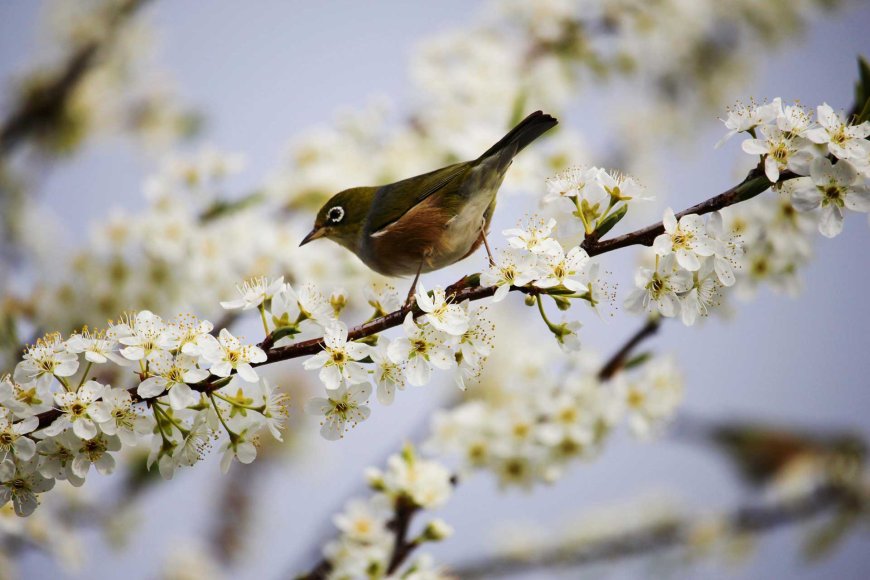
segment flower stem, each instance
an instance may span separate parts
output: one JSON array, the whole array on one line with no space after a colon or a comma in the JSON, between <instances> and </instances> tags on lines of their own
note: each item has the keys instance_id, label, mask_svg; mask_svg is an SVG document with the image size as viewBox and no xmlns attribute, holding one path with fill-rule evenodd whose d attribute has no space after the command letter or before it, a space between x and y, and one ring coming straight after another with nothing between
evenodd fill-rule
<instances>
[{"instance_id":1,"label":"flower stem","mask_svg":"<svg viewBox=\"0 0 870 580\"><path fill-rule=\"evenodd\" d=\"M92 361L88 361L88 362L80 379L79 383L76 390L80 389L86 380L89 372L92 366Z\"/></svg>"},{"instance_id":2,"label":"flower stem","mask_svg":"<svg viewBox=\"0 0 870 580\"><path fill-rule=\"evenodd\" d=\"M219 420L227 432L231 440L233 440L239 436L235 432L231 430L225 421L217 404L215 400L214 393L209 393L209 397L211 401L216 413Z\"/></svg>"},{"instance_id":3,"label":"flower stem","mask_svg":"<svg viewBox=\"0 0 870 580\"><path fill-rule=\"evenodd\" d=\"M265 306L261 303L258 308L261 316L261 320L264 328L265 335L268 336L270 332L265 312Z\"/></svg>"}]
</instances>

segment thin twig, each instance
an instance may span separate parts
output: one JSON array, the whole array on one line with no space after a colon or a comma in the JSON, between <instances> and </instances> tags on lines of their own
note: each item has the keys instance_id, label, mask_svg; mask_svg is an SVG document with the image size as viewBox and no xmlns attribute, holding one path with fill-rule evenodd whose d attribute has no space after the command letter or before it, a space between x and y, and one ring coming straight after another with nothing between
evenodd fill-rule
<instances>
[{"instance_id":1,"label":"thin twig","mask_svg":"<svg viewBox=\"0 0 870 580\"><path fill-rule=\"evenodd\" d=\"M127 0L118 6L111 15L106 25L109 31L106 35L83 44L74 51L51 80L21 101L0 126L0 155L7 155L30 137L55 121L67 106L72 96L87 74L94 66L103 50L115 39L122 24L151 0Z\"/></svg>"},{"instance_id":2,"label":"thin twig","mask_svg":"<svg viewBox=\"0 0 870 580\"><path fill-rule=\"evenodd\" d=\"M639 529L589 542L572 549L563 545L535 552L531 558L521 559L504 556L485 557L456 566L452 571L457 577L465 579L493 577L502 578L514 575L556 568L571 568L626 558L649 555L657 552L690 544L694 531L703 520L693 521L685 520L658 523ZM847 507L856 501L854 493L842 486L830 485L796 498L767 504L742 506L727 514L725 518L727 529L732 534L755 534L767 532L808 520L828 510Z\"/></svg>"},{"instance_id":3,"label":"thin twig","mask_svg":"<svg viewBox=\"0 0 870 580\"><path fill-rule=\"evenodd\" d=\"M608 380L617 374L622 368L628 359L633 350L644 340L657 332L660 326L660 319L657 317L650 317L645 325L640 328L624 345L621 349L614 354L602 367L598 374L598 378L603 381Z\"/></svg>"}]
</instances>

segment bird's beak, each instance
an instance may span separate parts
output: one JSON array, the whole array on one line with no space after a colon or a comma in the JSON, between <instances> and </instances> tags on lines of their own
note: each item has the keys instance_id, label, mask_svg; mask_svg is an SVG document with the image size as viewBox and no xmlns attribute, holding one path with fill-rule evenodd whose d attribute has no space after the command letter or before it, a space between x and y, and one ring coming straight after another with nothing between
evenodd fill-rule
<instances>
[{"instance_id":1,"label":"bird's beak","mask_svg":"<svg viewBox=\"0 0 870 580\"><path fill-rule=\"evenodd\" d=\"M308 243L325 235L325 228L321 227L314 227L303 239L298 246L303 246Z\"/></svg>"}]
</instances>

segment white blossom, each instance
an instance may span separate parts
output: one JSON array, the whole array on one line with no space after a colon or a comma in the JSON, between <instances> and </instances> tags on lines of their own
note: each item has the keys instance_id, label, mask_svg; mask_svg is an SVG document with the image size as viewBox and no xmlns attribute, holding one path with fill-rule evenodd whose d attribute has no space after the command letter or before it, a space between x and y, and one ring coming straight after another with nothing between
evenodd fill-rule
<instances>
[{"instance_id":1,"label":"white blossom","mask_svg":"<svg viewBox=\"0 0 870 580\"><path fill-rule=\"evenodd\" d=\"M105 422L110 418L105 408L97 403L107 388L93 379L83 384L77 391L58 393L54 395L55 401L62 414L51 423L43 432L50 436L55 436L70 427L80 439L90 439L96 436L98 432L97 424Z\"/></svg>"},{"instance_id":2,"label":"white blossom","mask_svg":"<svg viewBox=\"0 0 870 580\"><path fill-rule=\"evenodd\" d=\"M14 462L0 462L0 508L12 501L16 515L21 517L30 516L38 505L37 494L43 493L53 488L55 480L43 477L36 469L38 460L34 458L28 461Z\"/></svg>"},{"instance_id":3,"label":"white blossom","mask_svg":"<svg viewBox=\"0 0 870 580\"><path fill-rule=\"evenodd\" d=\"M586 266L590 258L584 249L578 246L571 249L566 256L561 247L556 251L544 257L544 264L540 278L533 283L540 288L552 288L561 286L575 293L586 293L587 286L577 279Z\"/></svg>"},{"instance_id":4,"label":"white blossom","mask_svg":"<svg viewBox=\"0 0 870 580\"><path fill-rule=\"evenodd\" d=\"M521 253L513 248L509 248L498 256L497 260L481 273L480 284L486 287L496 286L496 290L493 297L493 302L499 302L505 298L512 287L523 287L535 280L540 275L536 267L536 259L534 255L529 253Z\"/></svg>"},{"instance_id":5,"label":"white blossom","mask_svg":"<svg viewBox=\"0 0 870 580\"><path fill-rule=\"evenodd\" d=\"M394 340L388 347L388 355L395 364L404 364L408 383L414 386L423 386L430 380L432 366L445 370L455 367L455 359L451 350L447 345L447 341L452 340L451 336L439 331L428 325L419 326L414 322L413 313L408 313L403 323L403 328L405 335Z\"/></svg>"},{"instance_id":6,"label":"white blossom","mask_svg":"<svg viewBox=\"0 0 870 580\"><path fill-rule=\"evenodd\" d=\"M748 104L738 103L733 107L728 110L727 118L722 121L729 130L725 137L716 144L716 148L720 147L723 143L738 133L751 131L759 126L775 122L778 112L781 108L781 98L776 98L773 102L764 105L758 106L753 103Z\"/></svg>"},{"instance_id":7,"label":"white blossom","mask_svg":"<svg viewBox=\"0 0 870 580\"><path fill-rule=\"evenodd\" d=\"M315 397L309 400L305 406L305 413L312 415L323 416L320 433L326 440L336 440L342 438L348 428L348 422L352 428L370 416L370 410L367 405L371 392L371 386L366 383L347 386L341 384L335 389L327 392L328 398Z\"/></svg>"},{"instance_id":8,"label":"white blossom","mask_svg":"<svg viewBox=\"0 0 870 580\"><path fill-rule=\"evenodd\" d=\"M240 295L239 298L229 301L223 301L219 303L224 309L231 310L238 309L247 310L259 307L272 298L274 294L283 289L284 285L284 281L283 276L270 282L268 278L264 277L258 277L245 281L242 286L237 286L237 290Z\"/></svg>"},{"instance_id":9,"label":"white blossom","mask_svg":"<svg viewBox=\"0 0 870 580\"><path fill-rule=\"evenodd\" d=\"M116 463L114 457L109 453L120 450L121 446L120 439L116 436L100 433L93 437L82 440L71 449L74 455L71 467L72 473L84 480L92 464L101 475L109 475L114 471Z\"/></svg>"},{"instance_id":10,"label":"white blossom","mask_svg":"<svg viewBox=\"0 0 870 580\"><path fill-rule=\"evenodd\" d=\"M241 378L248 382L256 382L259 378L250 363L258 363L265 362L267 357L264 351L255 345L242 345L239 339L235 337L226 329L222 329L219 334L217 342L206 348L202 354L203 358L211 363L210 372L219 377L228 377L234 369Z\"/></svg>"},{"instance_id":11,"label":"white blossom","mask_svg":"<svg viewBox=\"0 0 870 580\"><path fill-rule=\"evenodd\" d=\"M656 237L653 244L653 248L657 255L662 256L675 255L678 263L681 267L689 271L696 271L700 268L701 259L714 254L714 245L707 235L703 219L697 214L683 215L678 222L672 209L668 208L665 212L663 222L665 232Z\"/></svg>"},{"instance_id":12,"label":"white blossom","mask_svg":"<svg viewBox=\"0 0 870 580\"><path fill-rule=\"evenodd\" d=\"M328 390L335 390L344 384L349 385L368 382L368 373L364 366L358 361L368 356L370 348L366 345L348 340L348 329L344 323L337 321L325 328L323 340L324 344L323 350L305 361L302 366L308 370L319 369L319 377Z\"/></svg>"},{"instance_id":13,"label":"white blossom","mask_svg":"<svg viewBox=\"0 0 870 580\"><path fill-rule=\"evenodd\" d=\"M157 397L168 391L168 399L173 409L179 410L197 404L201 396L188 385L200 382L209 376L209 371L198 368L195 358L184 354L174 356L164 351L159 351L149 363L149 371L153 374L137 386L137 394L143 398L150 398Z\"/></svg>"},{"instance_id":14,"label":"white blossom","mask_svg":"<svg viewBox=\"0 0 870 580\"><path fill-rule=\"evenodd\" d=\"M421 319L430 324L435 328L455 336L461 335L468 329L469 317L466 309L461 305L448 302L443 288L437 287L433 290L431 298L420 281L418 282L415 296L416 304L425 313Z\"/></svg>"},{"instance_id":15,"label":"white blossom","mask_svg":"<svg viewBox=\"0 0 870 580\"><path fill-rule=\"evenodd\" d=\"M123 444L131 446L136 445L140 438L151 432L152 424L145 416L137 412L133 405L132 398L127 389L107 387L102 396L102 400L95 404L103 407L105 420L99 423L100 430L108 435L117 435Z\"/></svg>"},{"instance_id":16,"label":"white blossom","mask_svg":"<svg viewBox=\"0 0 870 580\"><path fill-rule=\"evenodd\" d=\"M220 463L221 471L227 473L231 465L234 458L243 464L250 464L255 460L257 453L257 449L251 437L253 434L246 429L238 433L230 433L228 438L221 448L222 455Z\"/></svg>"},{"instance_id":17,"label":"white blossom","mask_svg":"<svg viewBox=\"0 0 870 580\"><path fill-rule=\"evenodd\" d=\"M775 127L763 126L759 128L760 138L745 140L742 144L743 151L747 153L765 156L764 163L765 174L770 182L775 183L779 180L780 173L788 169L800 175L805 175L813 156L809 148L810 142L802 137L793 136Z\"/></svg>"},{"instance_id":18,"label":"white blossom","mask_svg":"<svg viewBox=\"0 0 870 580\"><path fill-rule=\"evenodd\" d=\"M870 212L870 189L860 183L861 179L853 166L848 161L842 160L833 165L827 158L821 157L811 162L810 177L799 178L789 182L792 202L798 211L811 211L821 207L821 217L818 228L821 233L827 237L835 237L843 230L843 208L859 212Z\"/></svg>"},{"instance_id":19,"label":"white blossom","mask_svg":"<svg viewBox=\"0 0 870 580\"><path fill-rule=\"evenodd\" d=\"M0 464L9 459L21 461L29 460L34 454L36 450L36 443L28 435L38 428L39 422L36 417L29 417L16 422L10 411L0 406Z\"/></svg>"},{"instance_id":20,"label":"white blossom","mask_svg":"<svg viewBox=\"0 0 870 580\"><path fill-rule=\"evenodd\" d=\"M13 376L16 382L23 385L35 381L41 384L47 384L53 376L62 379L71 376L78 370L79 362L76 355L68 351L65 343L58 334L50 334L38 340L36 344L28 347L21 361L16 365Z\"/></svg>"},{"instance_id":21,"label":"white blossom","mask_svg":"<svg viewBox=\"0 0 870 580\"><path fill-rule=\"evenodd\" d=\"M826 144L829 152L840 160L853 159L866 159L870 153L870 143L867 139L870 134L870 122L866 121L858 125L851 125L828 104L825 103L817 107L817 119L821 127L811 129L806 133L806 137L815 143Z\"/></svg>"},{"instance_id":22,"label":"white blossom","mask_svg":"<svg viewBox=\"0 0 870 580\"><path fill-rule=\"evenodd\" d=\"M140 312L134 317L112 326L111 331L123 346L120 352L123 357L132 361L148 360L161 350L160 340L165 328L165 324L161 318L149 311L145 310Z\"/></svg>"},{"instance_id":23,"label":"white blossom","mask_svg":"<svg viewBox=\"0 0 870 580\"><path fill-rule=\"evenodd\" d=\"M380 336L376 347L370 350L370 355L375 364L374 375L374 381L377 387L376 394L379 403L386 405L392 404L396 390L403 390L405 386L404 368L402 364L393 362L390 358L388 353L390 342L387 338Z\"/></svg>"},{"instance_id":24,"label":"white blossom","mask_svg":"<svg viewBox=\"0 0 870 580\"><path fill-rule=\"evenodd\" d=\"M636 287L625 300L625 306L628 311L637 313L642 312L650 312L654 310L667 317L673 317L680 313L681 304L678 295L689 290L692 286L692 276L690 272L678 269L673 255L669 255L657 260L657 265L656 269L639 268L635 275L635 283Z\"/></svg>"},{"instance_id":25,"label":"white blossom","mask_svg":"<svg viewBox=\"0 0 870 580\"><path fill-rule=\"evenodd\" d=\"M504 235L508 237L508 241L511 247L519 249L524 249L535 254L547 254L557 251L560 247L559 243L551 237L551 235L557 223L555 219L551 218L545 222L541 220L530 220L525 228L515 228L502 231Z\"/></svg>"}]
</instances>

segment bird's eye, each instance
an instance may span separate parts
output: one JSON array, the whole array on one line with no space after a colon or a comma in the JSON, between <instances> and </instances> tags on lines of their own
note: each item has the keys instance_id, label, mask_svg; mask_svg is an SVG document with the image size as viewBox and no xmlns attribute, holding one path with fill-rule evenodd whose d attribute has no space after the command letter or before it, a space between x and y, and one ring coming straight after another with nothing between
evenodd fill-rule
<instances>
[{"instance_id":1,"label":"bird's eye","mask_svg":"<svg viewBox=\"0 0 870 580\"><path fill-rule=\"evenodd\" d=\"M345 213L344 209L339 206L335 206L328 210L327 214L327 218L330 223L337 223L341 222L344 217Z\"/></svg>"}]
</instances>

